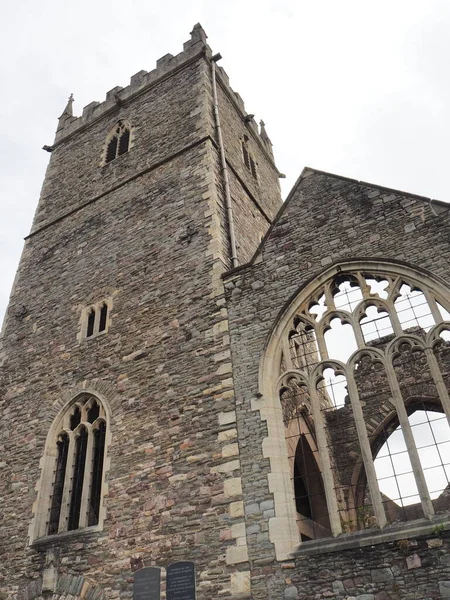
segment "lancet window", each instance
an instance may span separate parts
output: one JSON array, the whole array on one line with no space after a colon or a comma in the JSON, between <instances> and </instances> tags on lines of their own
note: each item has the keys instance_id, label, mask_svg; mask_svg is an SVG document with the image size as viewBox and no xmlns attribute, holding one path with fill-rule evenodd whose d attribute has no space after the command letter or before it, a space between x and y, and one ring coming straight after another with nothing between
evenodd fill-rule
<instances>
[{"instance_id":1,"label":"lancet window","mask_svg":"<svg viewBox=\"0 0 450 600\"><path fill-rule=\"evenodd\" d=\"M378 267L371 270L340 270L293 305L278 344L279 374L277 387L283 415L286 445L299 532L303 541L374 527L383 528L389 523L426 517L430 519L450 510L450 342L450 314L445 292L413 275L401 274L398 269L382 271Z\"/></svg>"},{"instance_id":2,"label":"lancet window","mask_svg":"<svg viewBox=\"0 0 450 600\"><path fill-rule=\"evenodd\" d=\"M37 537L79 529L99 524L101 506L105 456L106 433L107 429L105 411L98 399L87 394L79 397L57 421L54 440L49 440L48 454L42 481L50 485L49 497L40 497L39 505L45 513L39 515ZM42 492L47 488L44 484Z\"/></svg>"}]
</instances>

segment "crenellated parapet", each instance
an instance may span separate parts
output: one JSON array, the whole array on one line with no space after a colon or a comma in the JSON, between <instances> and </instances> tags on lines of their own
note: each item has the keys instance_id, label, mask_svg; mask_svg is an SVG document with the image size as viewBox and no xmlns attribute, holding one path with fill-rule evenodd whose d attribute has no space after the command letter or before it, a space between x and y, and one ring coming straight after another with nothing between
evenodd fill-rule
<instances>
[{"instance_id":1,"label":"crenellated parapet","mask_svg":"<svg viewBox=\"0 0 450 600\"><path fill-rule=\"evenodd\" d=\"M135 97L160 81L174 73L201 56L211 59L212 51L207 42L207 35L202 27L198 22L193 28L190 39L183 44L183 51L176 55L167 54L156 60L156 68L148 72L143 69L131 76L129 85L125 87L117 86L108 91L103 102L93 101L84 107L81 116L74 116L72 108L74 99L72 94L58 121L58 125L53 146L44 146L45 150L49 151L75 133L97 121L109 113L126 104ZM218 80L245 122L256 138L269 153L273 157L272 150L268 146L263 128L259 131L257 123L252 114L247 114L243 100L239 94L232 89L227 72L221 67L217 66Z\"/></svg>"}]
</instances>

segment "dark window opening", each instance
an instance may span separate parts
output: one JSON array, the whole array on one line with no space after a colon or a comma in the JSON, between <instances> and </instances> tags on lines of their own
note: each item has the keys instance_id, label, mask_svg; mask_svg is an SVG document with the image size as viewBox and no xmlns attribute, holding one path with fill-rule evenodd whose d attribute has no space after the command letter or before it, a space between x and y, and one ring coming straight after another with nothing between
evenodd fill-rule
<instances>
[{"instance_id":1,"label":"dark window opening","mask_svg":"<svg viewBox=\"0 0 450 600\"><path fill-rule=\"evenodd\" d=\"M92 337L98 334L106 331L108 323L108 306L105 301L101 306L97 305L91 309L87 317L86 338Z\"/></svg>"},{"instance_id":2,"label":"dark window opening","mask_svg":"<svg viewBox=\"0 0 450 600\"><path fill-rule=\"evenodd\" d=\"M306 434L301 434L297 446L294 465L294 488L296 509L298 513L298 522L302 540L322 538L330 536L330 523L321 472Z\"/></svg>"},{"instance_id":3,"label":"dark window opening","mask_svg":"<svg viewBox=\"0 0 450 600\"><path fill-rule=\"evenodd\" d=\"M69 443L69 439L67 434L63 433L59 437L57 444L57 458L54 478L53 491L51 500L48 529L48 534L51 535L57 533L59 528L59 522L61 510L66 471Z\"/></svg>"},{"instance_id":4,"label":"dark window opening","mask_svg":"<svg viewBox=\"0 0 450 600\"><path fill-rule=\"evenodd\" d=\"M249 151L248 146L248 136L244 136L242 143L242 150L244 163L247 169L252 175L254 179L257 179L257 175L256 164L252 156Z\"/></svg>"},{"instance_id":5,"label":"dark window opening","mask_svg":"<svg viewBox=\"0 0 450 600\"><path fill-rule=\"evenodd\" d=\"M75 455L75 461L72 481L72 485L69 512L68 531L79 528L82 495L85 466L86 462L87 442L88 436L87 431L83 426L76 440Z\"/></svg>"},{"instance_id":6,"label":"dark window opening","mask_svg":"<svg viewBox=\"0 0 450 600\"><path fill-rule=\"evenodd\" d=\"M242 145L242 149L244 161L244 163L248 170L249 168L250 170L250 159L249 155L245 142L243 142Z\"/></svg>"},{"instance_id":7,"label":"dark window opening","mask_svg":"<svg viewBox=\"0 0 450 600\"><path fill-rule=\"evenodd\" d=\"M94 441L93 456L92 473L91 494L89 510L88 523L89 526L98 524L101 498L101 491L103 472L104 452L106 432L106 427L105 423L101 423L98 429L94 430Z\"/></svg>"},{"instance_id":8,"label":"dark window opening","mask_svg":"<svg viewBox=\"0 0 450 600\"><path fill-rule=\"evenodd\" d=\"M128 152L130 147L130 129L126 127L120 121L119 124L114 135L109 142L107 146L106 152L105 163L109 163L118 157Z\"/></svg>"},{"instance_id":9,"label":"dark window opening","mask_svg":"<svg viewBox=\"0 0 450 600\"><path fill-rule=\"evenodd\" d=\"M110 162L116 158L118 142L118 137L114 136L110 141L107 148L106 157L106 163Z\"/></svg>"},{"instance_id":10,"label":"dark window opening","mask_svg":"<svg viewBox=\"0 0 450 600\"><path fill-rule=\"evenodd\" d=\"M119 156L127 152L128 152L129 148L130 135L130 131L129 129L125 129L120 137L119 142L118 154Z\"/></svg>"},{"instance_id":11,"label":"dark window opening","mask_svg":"<svg viewBox=\"0 0 450 600\"><path fill-rule=\"evenodd\" d=\"M101 310L100 315L99 328L99 332L105 331L106 327L107 319L108 308L106 304L103 304Z\"/></svg>"},{"instance_id":12,"label":"dark window opening","mask_svg":"<svg viewBox=\"0 0 450 600\"><path fill-rule=\"evenodd\" d=\"M88 409L87 414L87 419L90 424L94 423L95 421L99 416L100 412L100 408L98 404L94 401L90 408Z\"/></svg>"},{"instance_id":13,"label":"dark window opening","mask_svg":"<svg viewBox=\"0 0 450 600\"><path fill-rule=\"evenodd\" d=\"M81 414L80 407L76 406L70 418L70 428L72 431L80 424L81 420Z\"/></svg>"},{"instance_id":14,"label":"dark window opening","mask_svg":"<svg viewBox=\"0 0 450 600\"><path fill-rule=\"evenodd\" d=\"M95 318L95 311L96 310L92 309L89 314L88 319L86 335L86 337L90 337L94 334Z\"/></svg>"}]
</instances>

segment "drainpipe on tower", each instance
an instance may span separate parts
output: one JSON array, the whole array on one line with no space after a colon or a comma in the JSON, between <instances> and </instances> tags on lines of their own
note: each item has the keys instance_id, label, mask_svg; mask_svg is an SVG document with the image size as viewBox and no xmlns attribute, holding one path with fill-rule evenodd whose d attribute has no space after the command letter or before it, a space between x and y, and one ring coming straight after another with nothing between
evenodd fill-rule
<instances>
[{"instance_id":1,"label":"drainpipe on tower","mask_svg":"<svg viewBox=\"0 0 450 600\"><path fill-rule=\"evenodd\" d=\"M226 161L219 112L216 79L216 62L222 58L219 53L212 57L211 61L212 69L212 81L213 103L216 130L220 156L220 161L224 185L225 197L225 202L227 214L228 225L231 253L232 267L234 268L238 266L235 234L232 207L228 169Z\"/></svg>"}]
</instances>

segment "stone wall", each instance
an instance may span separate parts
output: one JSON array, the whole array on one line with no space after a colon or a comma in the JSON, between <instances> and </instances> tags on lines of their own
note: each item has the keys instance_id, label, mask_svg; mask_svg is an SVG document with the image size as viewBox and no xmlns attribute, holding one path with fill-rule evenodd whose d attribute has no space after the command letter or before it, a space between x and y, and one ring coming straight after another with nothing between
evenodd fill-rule
<instances>
[{"instance_id":1,"label":"stone wall","mask_svg":"<svg viewBox=\"0 0 450 600\"><path fill-rule=\"evenodd\" d=\"M223 183L212 111L210 51L203 30L196 27L181 56L161 58L155 72L135 75L129 88L110 90L105 103L88 105L79 119L68 116L61 118L31 236L27 239L11 299L1 343L0 460L0 593L38 596L49 553L55 551L56 578L82 576L114 598L131 596L132 570L143 564L165 566L178 559L196 561L199 599L238 596L248 592L247 554L227 314L221 273L230 266L228 228L223 199ZM111 440L107 456L103 526L33 539L33 520L38 513L37 492L42 488L41 471L47 434L58 412L80 392L96 393L109 408ZM83 340L80 334L83 310L106 297L111 304L108 333ZM120 118L131 124L132 142L128 153L103 166L102 155L107 134ZM248 197L239 201L237 221L243 256L247 259L260 241L253 228L253 209L259 202ZM260 197L268 212L280 202L277 170L266 156L271 184ZM241 100L221 116L227 143L237 122L246 130ZM238 182L246 176L232 146L225 150ZM259 165L262 181L266 180L264 164ZM263 234L267 218L257 225ZM221 90L229 85L221 74ZM251 230L250 243L243 238Z\"/></svg>"},{"instance_id":2,"label":"stone wall","mask_svg":"<svg viewBox=\"0 0 450 600\"><path fill-rule=\"evenodd\" d=\"M279 317L301 289L333 264L354 259L360 265L365 260L405 261L420 273L422 268L446 282L450 282L447 206L412 196L307 169L277 218L253 262L225 275L230 324L245 508L253 598L358 598L362 600L390 598L444 598L448 577L448 548L439 541L418 540L422 563L411 571L395 546L401 538L416 539L405 525L390 542L373 533L368 546L361 549L358 534L347 534L348 547L331 543L328 547L319 541L305 543L291 560L276 559L278 532L275 526L277 515L274 493L276 488L270 457L272 443L268 435L266 416L262 419L261 378L269 376L260 370L265 349ZM427 373L411 363L409 370L407 397L415 390L420 396ZM350 446L336 461L343 478L349 469L346 458L353 454ZM392 570L388 584L377 580L378 570L386 567ZM448 350L441 345L437 350L441 357L443 373L447 372ZM369 424L377 409L369 404L364 407ZM337 427L334 437L341 441L344 429ZM435 524L424 525L429 536ZM347 406L334 412L352 413ZM354 428L349 425L348 436L354 438ZM378 421L384 416L378 412Z\"/></svg>"}]
</instances>

